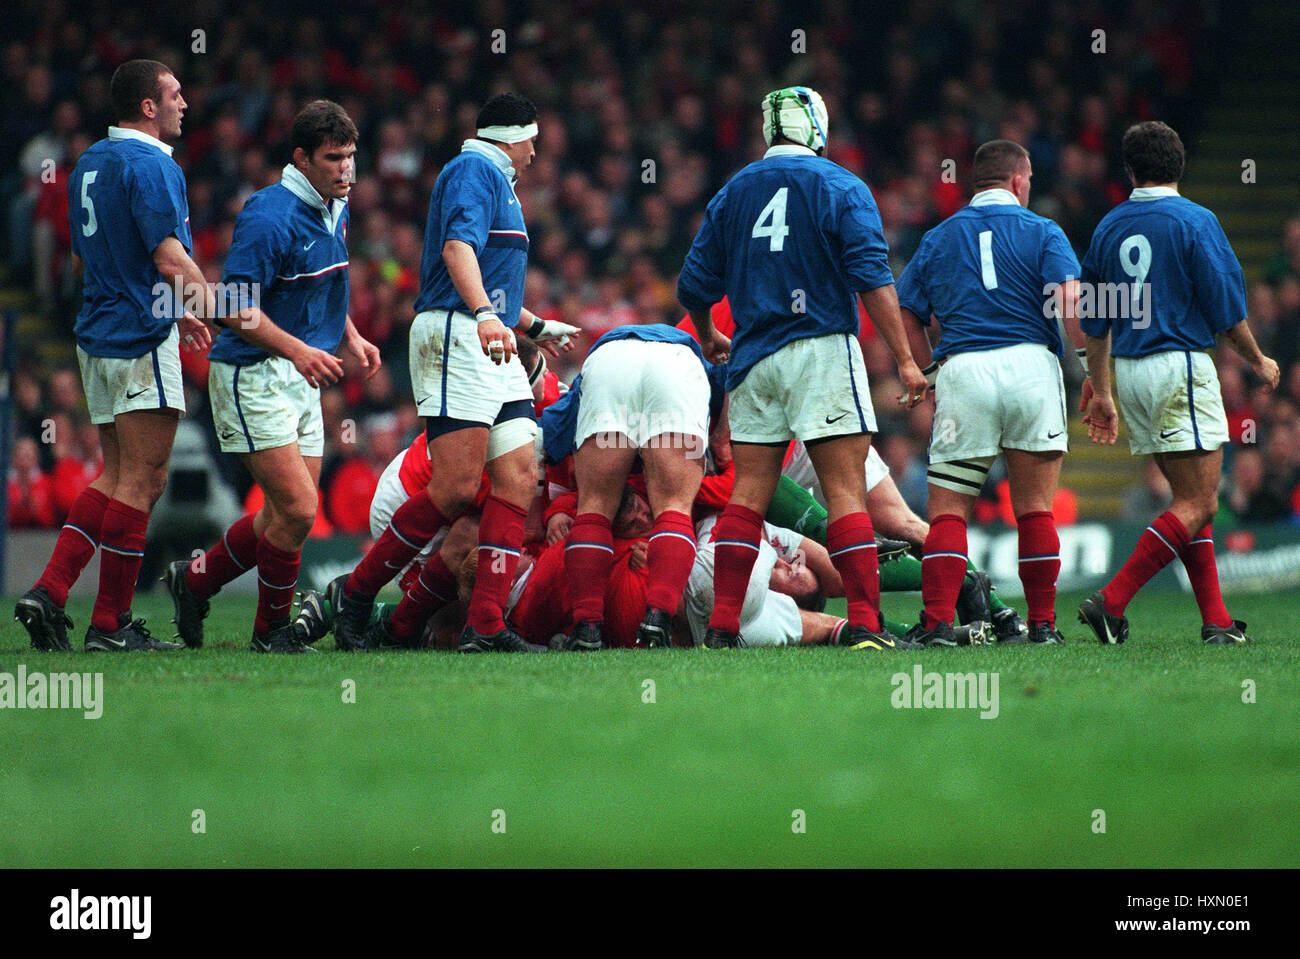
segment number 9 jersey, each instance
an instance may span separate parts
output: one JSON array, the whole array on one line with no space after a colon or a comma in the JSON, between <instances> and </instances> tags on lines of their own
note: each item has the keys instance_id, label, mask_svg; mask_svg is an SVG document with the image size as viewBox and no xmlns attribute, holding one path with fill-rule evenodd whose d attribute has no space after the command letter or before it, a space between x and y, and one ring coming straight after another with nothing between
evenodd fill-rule
<instances>
[{"instance_id":1,"label":"number 9 jersey","mask_svg":"<svg viewBox=\"0 0 1300 959\"><path fill-rule=\"evenodd\" d=\"M1217 335L1239 323L1247 315L1244 273L1214 213L1178 195L1173 187L1135 188L1129 199L1112 209L1097 226L1083 262L1080 313L1080 324L1085 333L1099 338L1112 333L1112 354L1117 357L1142 357L1165 351L1199 351L1213 347ZM1095 295L1095 309L1085 309L1082 290L1103 289L1105 285L1118 285L1137 291L1140 298Z\"/></svg>"},{"instance_id":2,"label":"number 9 jersey","mask_svg":"<svg viewBox=\"0 0 1300 959\"><path fill-rule=\"evenodd\" d=\"M688 310L706 311L726 295L736 324L728 363L727 391L735 390L756 363L796 340L841 334L857 337L859 324L854 292L876 289L894 283L878 209L865 183L845 169L799 145L777 145L736 174L711 201L678 278L678 299Z\"/></svg>"}]
</instances>

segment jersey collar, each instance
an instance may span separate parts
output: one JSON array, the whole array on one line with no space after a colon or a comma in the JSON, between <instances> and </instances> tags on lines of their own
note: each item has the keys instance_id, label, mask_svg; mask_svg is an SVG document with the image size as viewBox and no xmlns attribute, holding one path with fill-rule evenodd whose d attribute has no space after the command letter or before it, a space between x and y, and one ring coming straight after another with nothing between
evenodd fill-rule
<instances>
[{"instance_id":1,"label":"jersey collar","mask_svg":"<svg viewBox=\"0 0 1300 959\"><path fill-rule=\"evenodd\" d=\"M774 157L806 155L815 156L815 151L803 145L791 144L781 144L772 146L764 153L764 159Z\"/></svg>"},{"instance_id":2,"label":"jersey collar","mask_svg":"<svg viewBox=\"0 0 1300 959\"><path fill-rule=\"evenodd\" d=\"M334 233L340 216L346 203L346 199L335 199L328 204L306 177L294 164L290 163L285 166L282 172L282 185L304 202L320 212L330 233Z\"/></svg>"},{"instance_id":3,"label":"jersey collar","mask_svg":"<svg viewBox=\"0 0 1300 959\"><path fill-rule=\"evenodd\" d=\"M989 205L1019 205L1019 202L1013 193L1003 188L993 188L977 192L968 204L973 207Z\"/></svg>"},{"instance_id":4,"label":"jersey collar","mask_svg":"<svg viewBox=\"0 0 1300 959\"><path fill-rule=\"evenodd\" d=\"M507 178L513 185L517 178L517 174L513 167L507 154L498 147L486 141L474 138L463 141L462 152L470 152L479 154L490 160Z\"/></svg>"},{"instance_id":5,"label":"jersey collar","mask_svg":"<svg viewBox=\"0 0 1300 959\"><path fill-rule=\"evenodd\" d=\"M173 147L146 133L129 128L125 128L109 125L108 130L108 136L110 140L138 140L153 146L171 157L173 153Z\"/></svg>"},{"instance_id":6,"label":"jersey collar","mask_svg":"<svg viewBox=\"0 0 1300 959\"><path fill-rule=\"evenodd\" d=\"M1129 199L1136 201L1144 201L1179 195L1177 189L1173 187L1158 186L1156 187L1134 188Z\"/></svg>"}]
</instances>

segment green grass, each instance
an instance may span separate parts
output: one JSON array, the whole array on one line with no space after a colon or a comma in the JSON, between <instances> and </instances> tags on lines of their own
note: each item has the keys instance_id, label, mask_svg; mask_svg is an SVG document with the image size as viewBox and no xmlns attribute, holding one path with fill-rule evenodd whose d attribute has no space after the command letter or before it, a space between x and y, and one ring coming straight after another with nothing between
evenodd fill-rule
<instances>
[{"instance_id":1,"label":"green grass","mask_svg":"<svg viewBox=\"0 0 1300 959\"><path fill-rule=\"evenodd\" d=\"M223 597L215 604L201 652L97 657L35 654L17 623L0 626L0 670L103 671L105 712L93 722L70 710L0 710L0 867L231 866L1088 866L1293 867L1300 864L1300 677L1294 595L1238 598L1232 606L1249 620L1257 643L1247 648L1201 648L1195 607L1188 597L1154 593L1130 607L1134 639L1118 649L1074 642L1061 648L937 650L882 656L833 649L645 652L523 657L410 654L265 658L246 651L252 601ZM918 664L935 671L994 671L999 677L1000 715L983 721L974 710L894 709L890 676ZM135 603L160 632L171 612L156 592ZM1070 640L1083 638L1072 612L1079 596L1063 596L1057 605ZM89 604L72 602L79 647ZM1257 703L1242 703L1242 682L1256 683ZM804 810L807 833L792 832L793 810ZM505 810L505 833L492 832L493 810ZM342 702L342 683L356 683L356 704ZM206 834L191 831L195 809L205 812ZM1105 811L1106 833L1092 832L1096 809ZM656 703L642 703L646 679L654 680Z\"/></svg>"}]
</instances>

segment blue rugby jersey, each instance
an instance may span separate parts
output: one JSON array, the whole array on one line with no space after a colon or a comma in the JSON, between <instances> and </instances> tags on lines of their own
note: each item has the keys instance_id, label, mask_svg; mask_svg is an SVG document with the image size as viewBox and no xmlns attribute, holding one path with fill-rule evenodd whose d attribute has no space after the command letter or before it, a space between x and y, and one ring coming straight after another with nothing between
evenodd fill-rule
<instances>
[{"instance_id":1,"label":"blue rugby jersey","mask_svg":"<svg viewBox=\"0 0 1300 959\"><path fill-rule=\"evenodd\" d=\"M1023 343L1040 343L1062 357L1064 349L1058 320L1045 308L1052 285L1079 278L1081 268L1062 230L1056 223L1022 208L1012 193L1001 188L978 192L971 203L926 233L898 282L899 303L929 325L932 313L943 329L933 354L936 361L957 353L987 350Z\"/></svg>"},{"instance_id":2,"label":"blue rugby jersey","mask_svg":"<svg viewBox=\"0 0 1300 959\"><path fill-rule=\"evenodd\" d=\"M237 218L233 240L225 264L219 300L222 315L233 315L246 305L258 306L276 325L311 346L332 353L338 349L345 331L349 295L348 256L346 244L349 210L346 200L336 199L327 204L303 174L291 164L285 168L280 182L253 193ZM210 359L241 366L259 362L270 356L228 328L221 330L209 354Z\"/></svg>"},{"instance_id":3,"label":"blue rugby jersey","mask_svg":"<svg viewBox=\"0 0 1300 959\"><path fill-rule=\"evenodd\" d=\"M522 303L529 242L521 208L512 186L513 169L506 154L494 145L477 139L465 140L461 153L443 168L434 186L429 209L421 267L421 286L415 305L416 312L447 309L470 312L466 304L455 288L442 257L443 244L449 240L463 241L475 251L486 292L507 328L517 326Z\"/></svg>"},{"instance_id":4,"label":"blue rugby jersey","mask_svg":"<svg viewBox=\"0 0 1300 959\"><path fill-rule=\"evenodd\" d=\"M688 310L703 311L727 296L736 325L728 366L728 390L736 388L754 364L794 340L838 333L857 335L859 327L855 293L893 284L879 212L866 184L847 170L801 146L778 145L737 173L709 203L703 222L684 263L678 279L678 299Z\"/></svg>"},{"instance_id":5,"label":"blue rugby jersey","mask_svg":"<svg viewBox=\"0 0 1300 959\"><path fill-rule=\"evenodd\" d=\"M172 325L182 314L173 297L159 297L160 286L165 286L152 257L155 249L170 236L175 236L189 253L191 242L186 186L182 172L171 156L173 148L142 132L113 126L106 137L83 152L68 182L72 249L84 264L84 303L74 326L77 343L88 355L131 359L149 353L169 335Z\"/></svg>"},{"instance_id":6,"label":"blue rugby jersey","mask_svg":"<svg viewBox=\"0 0 1300 959\"><path fill-rule=\"evenodd\" d=\"M1135 188L1129 198L1110 211L1097 226L1083 262L1082 280L1088 285L1114 284L1134 292L1144 299L1135 306L1131 294L1121 297L1104 293L1094 297L1094 310L1081 310L1081 326L1088 335L1102 337L1110 330L1114 356L1139 357L1163 351L1204 350L1214 345L1217 336L1247 317L1244 274L1219 222L1211 211L1177 194L1172 187Z\"/></svg>"}]
</instances>

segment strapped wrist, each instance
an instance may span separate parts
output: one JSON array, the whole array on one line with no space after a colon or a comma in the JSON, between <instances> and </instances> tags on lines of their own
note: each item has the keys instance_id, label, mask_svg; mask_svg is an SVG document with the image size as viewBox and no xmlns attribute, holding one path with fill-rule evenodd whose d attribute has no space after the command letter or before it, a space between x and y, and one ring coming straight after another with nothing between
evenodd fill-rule
<instances>
[{"instance_id":1,"label":"strapped wrist","mask_svg":"<svg viewBox=\"0 0 1300 959\"><path fill-rule=\"evenodd\" d=\"M490 306L483 306L476 309L473 314L477 322L481 323L493 319L500 319L494 308Z\"/></svg>"}]
</instances>

